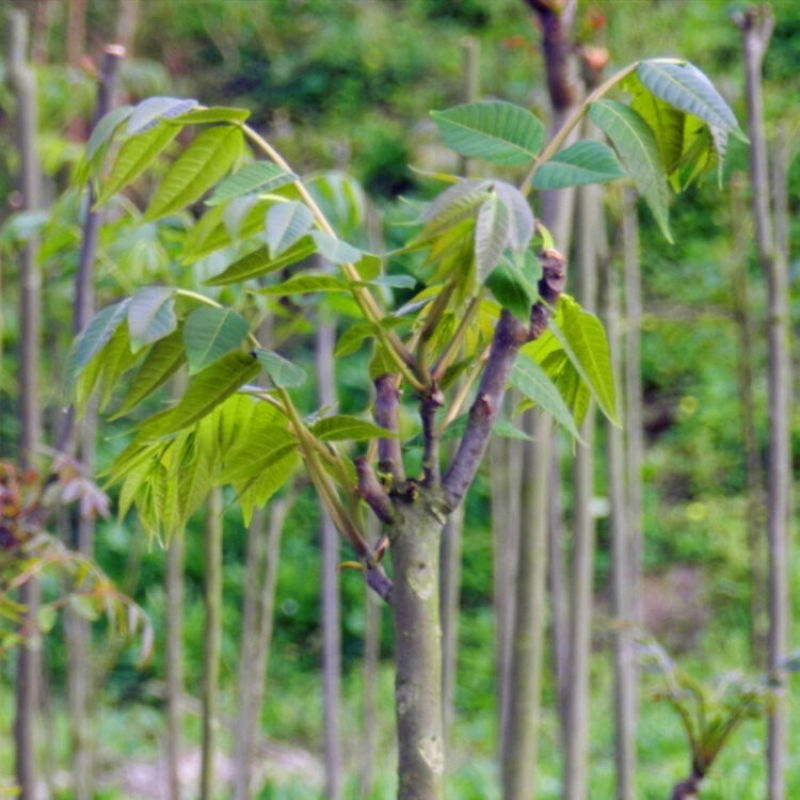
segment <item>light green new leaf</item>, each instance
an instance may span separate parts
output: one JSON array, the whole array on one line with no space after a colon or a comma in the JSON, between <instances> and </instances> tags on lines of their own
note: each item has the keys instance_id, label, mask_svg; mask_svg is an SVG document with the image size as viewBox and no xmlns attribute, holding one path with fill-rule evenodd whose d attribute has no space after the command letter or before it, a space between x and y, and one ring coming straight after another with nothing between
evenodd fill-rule
<instances>
[{"instance_id":1,"label":"light green new leaf","mask_svg":"<svg viewBox=\"0 0 800 800\"><path fill-rule=\"evenodd\" d=\"M516 358L510 377L510 384L536 405L549 414L576 439L581 440L573 417L567 405L553 382L539 365L529 357L521 353Z\"/></svg>"},{"instance_id":2,"label":"light green new leaf","mask_svg":"<svg viewBox=\"0 0 800 800\"><path fill-rule=\"evenodd\" d=\"M462 105L443 111L432 111L431 115L436 123L445 144L462 155L489 161L498 165L509 166L521 165L529 162L537 155L543 142L544 130L542 123L527 109L503 101L481 101Z\"/></svg>"},{"instance_id":3,"label":"light green new leaf","mask_svg":"<svg viewBox=\"0 0 800 800\"><path fill-rule=\"evenodd\" d=\"M622 162L634 181L640 194L645 198L665 238L671 243L672 239L669 229L668 190L657 143L651 127L633 110L620 102L604 99L591 104L589 112L590 118L609 137L617 151Z\"/></svg>"},{"instance_id":4,"label":"light green new leaf","mask_svg":"<svg viewBox=\"0 0 800 800\"><path fill-rule=\"evenodd\" d=\"M341 440L354 441L368 440L375 438L396 438L396 434L372 423L350 415L335 415L320 419L310 428L310 432L318 439L324 441L337 441Z\"/></svg>"},{"instance_id":5,"label":"light green new leaf","mask_svg":"<svg viewBox=\"0 0 800 800\"><path fill-rule=\"evenodd\" d=\"M261 247L232 263L221 273L204 282L210 286L215 286L241 282L250 279L266 275L302 260L316 252L316 247L311 237L304 237L275 259L272 257L267 247Z\"/></svg>"},{"instance_id":6,"label":"light green new leaf","mask_svg":"<svg viewBox=\"0 0 800 800\"><path fill-rule=\"evenodd\" d=\"M160 119L170 119L185 113L197 105L197 101L193 99L157 96L144 99L134 107L130 115L127 127L127 135L131 136L144 132L153 126Z\"/></svg>"},{"instance_id":7,"label":"light green new leaf","mask_svg":"<svg viewBox=\"0 0 800 800\"><path fill-rule=\"evenodd\" d=\"M195 373L216 361L225 354L238 347L247 334L249 329L247 322L241 315L230 309L206 306L200 306L189 315L183 329L183 337L191 373Z\"/></svg>"},{"instance_id":8,"label":"light green new leaf","mask_svg":"<svg viewBox=\"0 0 800 800\"><path fill-rule=\"evenodd\" d=\"M216 205L223 202L243 195L270 191L297 180L297 176L287 172L270 161L257 161L245 166L222 181L207 202L208 205Z\"/></svg>"},{"instance_id":9,"label":"light green new leaf","mask_svg":"<svg viewBox=\"0 0 800 800\"><path fill-rule=\"evenodd\" d=\"M713 127L719 128L746 141L745 137L733 112L704 73L691 63L655 59L643 61L639 64L636 72L643 85L655 95L681 110L698 117Z\"/></svg>"},{"instance_id":10,"label":"light green new leaf","mask_svg":"<svg viewBox=\"0 0 800 800\"><path fill-rule=\"evenodd\" d=\"M617 413L615 381L607 338L602 324L596 316L582 309L580 305L569 297L562 296L560 303L563 313L561 330L551 323L551 328L560 342L566 353L607 418L615 425L620 425Z\"/></svg>"},{"instance_id":11,"label":"light green new leaf","mask_svg":"<svg viewBox=\"0 0 800 800\"><path fill-rule=\"evenodd\" d=\"M228 459L220 477L222 482L235 484L250 481L297 448L298 442L285 426L272 425L274 426L260 426L248 433L247 439L241 447L237 447L231 458Z\"/></svg>"},{"instance_id":12,"label":"light green new leaf","mask_svg":"<svg viewBox=\"0 0 800 800\"><path fill-rule=\"evenodd\" d=\"M268 209L266 216L266 233L270 254L275 258L298 241L310 230L313 223L313 214L305 204L294 201L283 203L277 203Z\"/></svg>"},{"instance_id":13,"label":"light green new leaf","mask_svg":"<svg viewBox=\"0 0 800 800\"><path fill-rule=\"evenodd\" d=\"M493 193L483 203L479 209L475 229L475 260L478 282L482 283L499 262L504 250L508 245L508 236L510 225L510 213L508 207L498 198L497 194Z\"/></svg>"},{"instance_id":14,"label":"light green new leaf","mask_svg":"<svg viewBox=\"0 0 800 800\"><path fill-rule=\"evenodd\" d=\"M143 347L167 336L177 328L177 321L174 310L174 292L172 288L156 286L143 288L133 296L127 310L128 327L134 353Z\"/></svg>"},{"instance_id":15,"label":"light green new leaf","mask_svg":"<svg viewBox=\"0 0 800 800\"><path fill-rule=\"evenodd\" d=\"M96 314L76 341L71 357L70 374L74 380L79 373L106 344L125 318L130 299L129 297L119 302L106 307Z\"/></svg>"},{"instance_id":16,"label":"light green new leaf","mask_svg":"<svg viewBox=\"0 0 800 800\"><path fill-rule=\"evenodd\" d=\"M559 152L551 159L536 170L532 183L535 188L543 190L561 189L567 187L608 182L623 177L624 173L613 151L606 145L599 141L585 140L578 142Z\"/></svg>"},{"instance_id":17,"label":"light green new leaf","mask_svg":"<svg viewBox=\"0 0 800 800\"><path fill-rule=\"evenodd\" d=\"M295 450L291 450L288 454L274 463L254 480L241 490L237 499L241 508L244 524L249 526L254 509L263 507L269 500L291 477L299 462L299 457Z\"/></svg>"},{"instance_id":18,"label":"light green new leaf","mask_svg":"<svg viewBox=\"0 0 800 800\"><path fill-rule=\"evenodd\" d=\"M182 114L169 120L170 123L183 125L190 124L217 123L222 122L242 122L250 116L250 111L246 109L218 106L213 107L195 109Z\"/></svg>"},{"instance_id":19,"label":"light green new leaf","mask_svg":"<svg viewBox=\"0 0 800 800\"><path fill-rule=\"evenodd\" d=\"M294 275L281 283L258 290L258 293L270 296L275 295L281 295L300 294L316 292L349 292L349 285L346 281L329 275L313 273Z\"/></svg>"},{"instance_id":20,"label":"light green new leaf","mask_svg":"<svg viewBox=\"0 0 800 800\"><path fill-rule=\"evenodd\" d=\"M493 188L499 199L509 210L509 226L508 239L509 247L518 254L526 251L534 233L535 221L533 213L526 197L514 186L502 181L493 181Z\"/></svg>"},{"instance_id":21,"label":"light green new leaf","mask_svg":"<svg viewBox=\"0 0 800 800\"><path fill-rule=\"evenodd\" d=\"M101 205L120 190L131 183L149 166L177 135L180 129L176 126L170 126L162 122L145 132L127 139L121 147L115 159L109 175L101 185L97 205Z\"/></svg>"},{"instance_id":22,"label":"light green new leaf","mask_svg":"<svg viewBox=\"0 0 800 800\"><path fill-rule=\"evenodd\" d=\"M141 426L141 436L147 440L175 432L200 420L242 386L255 378L259 370L258 361L249 353L233 352L222 357L194 377L183 397L176 406L149 419Z\"/></svg>"},{"instance_id":23,"label":"light green new leaf","mask_svg":"<svg viewBox=\"0 0 800 800\"><path fill-rule=\"evenodd\" d=\"M118 387L123 374L133 367L137 359L131 347L131 342L126 325L120 325L106 346L96 357L102 364L99 386L99 398L98 407L101 412L105 411Z\"/></svg>"},{"instance_id":24,"label":"light green new leaf","mask_svg":"<svg viewBox=\"0 0 800 800\"><path fill-rule=\"evenodd\" d=\"M306 371L301 367L294 364L273 351L258 348L255 353L258 360L275 386L279 388L295 388L303 385L307 378Z\"/></svg>"},{"instance_id":25,"label":"light green new leaf","mask_svg":"<svg viewBox=\"0 0 800 800\"><path fill-rule=\"evenodd\" d=\"M158 341L152 348L133 377L131 384L119 408L111 419L116 419L128 413L135 408L147 397L167 381L179 368L185 361L183 338L181 331L175 331L167 337Z\"/></svg>"},{"instance_id":26,"label":"light green new leaf","mask_svg":"<svg viewBox=\"0 0 800 800\"><path fill-rule=\"evenodd\" d=\"M152 199L144 219L152 221L182 208L198 199L224 176L240 154L242 146L242 134L238 127L221 125L205 130L199 135L170 168Z\"/></svg>"}]
</instances>

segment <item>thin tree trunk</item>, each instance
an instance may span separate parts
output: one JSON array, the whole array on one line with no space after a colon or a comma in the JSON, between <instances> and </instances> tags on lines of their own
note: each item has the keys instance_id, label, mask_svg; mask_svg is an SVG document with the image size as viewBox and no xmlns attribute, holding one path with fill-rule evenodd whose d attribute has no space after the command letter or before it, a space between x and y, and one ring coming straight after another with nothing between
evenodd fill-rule
<instances>
[{"instance_id":1,"label":"thin tree trunk","mask_svg":"<svg viewBox=\"0 0 800 800\"><path fill-rule=\"evenodd\" d=\"M202 707L201 771L200 780L200 800L212 800L214 795L216 742L215 717L217 705L222 620L221 616L222 594L223 502L222 489L216 486L209 494L206 510L205 539L204 545L205 559L205 617Z\"/></svg>"},{"instance_id":2,"label":"thin tree trunk","mask_svg":"<svg viewBox=\"0 0 800 800\"><path fill-rule=\"evenodd\" d=\"M19 382L20 466L33 469L40 436L40 413L38 388L41 279L36 262L37 242L31 238L23 249L20 265L19 348ZM35 149L37 126L36 86L34 73L26 63L28 39L27 17L22 11L10 10L7 19L7 75L10 87L17 99L15 126L16 142L20 158L19 186L23 210L36 210L40 203L40 175ZM15 772L21 800L33 800L36 780L34 727L39 687L40 662L35 620L38 611L40 591L38 581L29 579L20 591L20 601L27 606L26 619L32 621L30 635L18 648L14 737L15 745Z\"/></svg>"},{"instance_id":3,"label":"thin tree trunk","mask_svg":"<svg viewBox=\"0 0 800 800\"><path fill-rule=\"evenodd\" d=\"M92 745L89 714L89 699L92 693L91 676L90 626L88 620L68 612L66 625L69 662L68 688L73 752L73 776L75 800L88 800L92 795ZM87 194L87 215L84 223L82 243L75 280L75 293L73 311L73 334L82 333L94 312L93 272L98 234L102 219L102 212L91 209L94 203L94 190L90 183ZM113 96L119 64L124 54L117 46L106 47L99 78L95 124L113 107ZM91 476L95 470L95 441L97 422L95 408L91 406L77 427L78 455L87 473ZM95 527L93 517L73 517L77 529L76 542L78 551L90 558L93 552ZM67 426L74 418L74 413L68 413ZM69 438L71 432L67 431L61 438Z\"/></svg>"},{"instance_id":4,"label":"thin tree trunk","mask_svg":"<svg viewBox=\"0 0 800 800\"><path fill-rule=\"evenodd\" d=\"M584 800L588 790L588 752L590 701L589 673L595 545L595 522L592 514L594 437L595 431L593 404L591 404L580 431L584 444L577 447L574 470L573 509L574 524L569 649L569 684L570 688L565 735L565 752L563 782L563 797L567 800ZM586 310L593 310L595 305L597 274L597 229L602 223L598 186L581 187L579 194L577 226L577 298Z\"/></svg>"},{"instance_id":5,"label":"thin tree trunk","mask_svg":"<svg viewBox=\"0 0 800 800\"><path fill-rule=\"evenodd\" d=\"M321 596L323 637L323 653L322 657L324 708L324 756L326 776L325 796L331 800L338 800L341 795L341 778L340 692L341 674L341 647L339 581L338 569L339 557L339 538L334 523L327 513L323 512L321 535L322 557L322 592ZM326 319L320 319L317 328L316 361L319 399L321 407L332 407L336 402L334 362L335 323Z\"/></svg>"},{"instance_id":6,"label":"thin tree trunk","mask_svg":"<svg viewBox=\"0 0 800 800\"><path fill-rule=\"evenodd\" d=\"M439 566L442 524L430 507L437 503L436 498L421 496L404 511L402 520L391 532L394 579L392 594L396 648L395 653L396 671L395 694L398 740L398 800L443 800L445 760L441 695L441 635L439 615Z\"/></svg>"},{"instance_id":7,"label":"thin tree trunk","mask_svg":"<svg viewBox=\"0 0 800 800\"><path fill-rule=\"evenodd\" d=\"M138 0L120 0L119 5L119 12L117 26L117 39L119 43L129 54L133 54L135 36L138 25L140 6Z\"/></svg>"},{"instance_id":8,"label":"thin tree trunk","mask_svg":"<svg viewBox=\"0 0 800 800\"><path fill-rule=\"evenodd\" d=\"M641 337L642 303L638 217L636 190L627 186L623 193L623 207L622 228L624 259L625 313L627 323L625 373L627 493L628 521L631 545L630 564L630 602L634 622L639 625L643 623L641 592L641 574L643 558L642 515L642 479L643 445L641 358ZM633 690L638 696L638 687Z\"/></svg>"},{"instance_id":9,"label":"thin tree trunk","mask_svg":"<svg viewBox=\"0 0 800 800\"><path fill-rule=\"evenodd\" d=\"M788 551L791 480L790 439L791 366L789 344L788 272L785 255L775 243L769 206L770 192L763 116L762 65L775 22L767 6L751 8L737 17L743 35L753 208L758 259L767 283L767 299L769 427L769 454L767 471L768 541L769 560L768 585L769 628L768 639L768 671L776 684L777 700L772 706L768 720L768 800L783 800L786 796L786 772L788 729L783 663L787 654L789 624L789 566Z\"/></svg>"},{"instance_id":10,"label":"thin tree trunk","mask_svg":"<svg viewBox=\"0 0 800 800\"><path fill-rule=\"evenodd\" d=\"M361 745L359 749L361 761L360 798L366 800L372 795L374 781L374 763L377 751L378 729L378 675L380 654L381 622L381 609L377 596L365 585L364 675L363 690L363 711L362 715L363 727ZM371 541L377 538L377 525L373 524Z\"/></svg>"},{"instance_id":11,"label":"thin tree trunk","mask_svg":"<svg viewBox=\"0 0 800 800\"><path fill-rule=\"evenodd\" d=\"M550 595L554 674L556 681L557 707L561 720L565 720L569 693L568 675L569 665L569 607L565 569L566 560L563 521L564 512L562 494L562 455L558 441L554 436L551 448L550 463L550 472L546 479L549 483L547 531L548 545L548 586Z\"/></svg>"},{"instance_id":12,"label":"thin tree trunk","mask_svg":"<svg viewBox=\"0 0 800 800\"><path fill-rule=\"evenodd\" d=\"M627 504L624 435L622 430L606 421L606 460L611 511L610 522L612 575L612 612L617 624L614 634L613 654L614 679L615 758L617 775L616 790L617 800L632 800L635 796L636 731L634 687L635 683L634 656L628 624L632 622L631 587L632 560L628 508ZM600 270L604 278L605 322L614 374L619 374L621 344L618 297L618 275L606 258Z\"/></svg>"},{"instance_id":13,"label":"thin tree trunk","mask_svg":"<svg viewBox=\"0 0 800 800\"><path fill-rule=\"evenodd\" d=\"M248 800L252 795L251 784L259 720L263 704L273 625L275 592L277 583L280 542L286 517L291 507L291 500L288 495L272 500L266 526L263 512L255 512L248 534L247 570L245 580L245 604L242 627L242 647L239 674L240 707L236 730L236 742L234 796L235 800Z\"/></svg>"},{"instance_id":14,"label":"thin tree trunk","mask_svg":"<svg viewBox=\"0 0 800 800\"><path fill-rule=\"evenodd\" d=\"M167 779L169 800L181 800L181 791L179 772L180 753L182 737L181 732L181 710L180 702L183 692L182 647L184 541L184 530L176 530L172 535L167 549L166 602L166 675L167 693L166 697L167 711Z\"/></svg>"},{"instance_id":15,"label":"thin tree trunk","mask_svg":"<svg viewBox=\"0 0 800 800\"><path fill-rule=\"evenodd\" d=\"M510 689L513 706L506 718L505 745L502 778L504 800L525 800L536 795L539 729L541 710L540 698L546 619L547 554L548 480L551 463L549 448L552 438L550 417L529 410L524 417L524 429L537 443L537 448L526 447L524 453L521 517L524 526L519 539L519 574L515 586L515 610Z\"/></svg>"},{"instance_id":16,"label":"thin tree trunk","mask_svg":"<svg viewBox=\"0 0 800 800\"><path fill-rule=\"evenodd\" d=\"M731 219L734 244L731 282L732 288L732 310L737 332L737 380L740 403L740 420L745 466L747 501L747 533L748 549L751 554L751 657L754 665L762 669L766 666L765 654L766 646L766 593L765 552L762 531L765 518L763 476L756 424L753 366L754 362L753 347L754 332L749 299L747 257L752 231L744 222L747 218L744 175L736 174L731 181Z\"/></svg>"},{"instance_id":17,"label":"thin tree trunk","mask_svg":"<svg viewBox=\"0 0 800 800\"><path fill-rule=\"evenodd\" d=\"M67 0L66 7L66 21L67 25L66 38L66 52L68 64L74 67L79 65L86 48L86 23L87 5L86 0Z\"/></svg>"},{"instance_id":18,"label":"thin tree trunk","mask_svg":"<svg viewBox=\"0 0 800 800\"><path fill-rule=\"evenodd\" d=\"M461 505L449 517L445 525L442 541L441 566L441 587L442 659L442 685L443 723L445 735L445 750L447 750L454 716L453 703L456 681L456 660L457 654L462 545L464 512ZM475 37L467 36L462 39L463 77L463 101L470 102L477 100L480 93L480 57L479 42ZM472 171L469 160L465 159L464 170L467 175Z\"/></svg>"}]
</instances>

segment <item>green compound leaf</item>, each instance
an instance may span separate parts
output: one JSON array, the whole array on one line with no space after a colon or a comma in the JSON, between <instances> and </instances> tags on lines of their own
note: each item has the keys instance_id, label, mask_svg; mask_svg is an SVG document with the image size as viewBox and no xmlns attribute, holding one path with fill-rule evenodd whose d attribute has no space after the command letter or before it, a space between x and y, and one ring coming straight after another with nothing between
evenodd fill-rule
<instances>
[{"instance_id":1,"label":"green compound leaf","mask_svg":"<svg viewBox=\"0 0 800 800\"><path fill-rule=\"evenodd\" d=\"M508 236L511 223L509 208L500 200L496 193L492 193L483 203L478 212L475 228L475 261L478 280L481 284L499 262L504 250L508 245Z\"/></svg>"},{"instance_id":2,"label":"green compound leaf","mask_svg":"<svg viewBox=\"0 0 800 800\"><path fill-rule=\"evenodd\" d=\"M231 284L266 275L302 260L316 252L316 247L311 237L304 237L277 258L272 257L268 248L264 247L259 248L229 265L223 272L206 281L206 285L213 286Z\"/></svg>"},{"instance_id":3,"label":"green compound leaf","mask_svg":"<svg viewBox=\"0 0 800 800\"><path fill-rule=\"evenodd\" d=\"M196 200L223 177L240 154L242 146L242 134L239 128L234 126L217 126L203 131L170 168L151 201L144 220L152 221L182 208Z\"/></svg>"},{"instance_id":4,"label":"green compound leaf","mask_svg":"<svg viewBox=\"0 0 800 800\"><path fill-rule=\"evenodd\" d=\"M268 161L257 161L245 166L222 181L206 203L212 206L243 195L270 191L297 180L297 176L284 170L273 163Z\"/></svg>"},{"instance_id":5,"label":"green compound leaf","mask_svg":"<svg viewBox=\"0 0 800 800\"><path fill-rule=\"evenodd\" d=\"M642 117L626 105L612 100L601 100L590 105L589 117L610 139L627 171L633 179L639 192L647 202L665 238L671 243L672 239L669 228L668 190L658 146L652 130Z\"/></svg>"},{"instance_id":6,"label":"green compound leaf","mask_svg":"<svg viewBox=\"0 0 800 800\"><path fill-rule=\"evenodd\" d=\"M177 321L174 310L174 290L168 287L146 287L135 294L131 299L127 312L128 325L133 351L136 352L146 345L151 344L167 336L177 328Z\"/></svg>"},{"instance_id":7,"label":"green compound leaf","mask_svg":"<svg viewBox=\"0 0 800 800\"><path fill-rule=\"evenodd\" d=\"M606 145L601 142L590 140L580 141L561 151L537 169L532 182L534 187L541 190L550 190L576 186L608 182L623 177L624 173L614 152Z\"/></svg>"},{"instance_id":8,"label":"green compound leaf","mask_svg":"<svg viewBox=\"0 0 800 800\"><path fill-rule=\"evenodd\" d=\"M310 429L310 432L321 441L337 441L341 440L354 441L369 440L375 438L396 438L396 434L372 423L350 415L335 415L318 420Z\"/></svg>"},{"instance_id":9,"label":"green compound leaf","mask_svg":"<svg viewBox=\"0 0 800 800\"><path fill-rule=\"evenodd\" d=\"M265 349L256 349L255 354L257 359L274 385L279 388L295 388L303 385L307 379L307 374L304 369L272 351Z\"/></svg>"},{"instance_id":10,"label":"green compound leaf","mask_svg":"<svg viewBox=\"0 0 800 800\"><path fill-rule=\"evenodd\" d=\"M127 128L127 135L131 136L150 130L159 120L173 118L185 113L197 105L197 101L193 99L158 96L144 99L134 107L129 117Z\"/></svg>"},{"instance_id":11,"label":"green compound leaf","mask_svg":"<svg viewBox=\"0 0 800 800\"><path fill-rule=\"evenodd\" d=\"M109 341L116 330L125 318L130 299L127 298L117 303L106 307L96 314L76 342L71 356L70 373L73 379Z\"/></svg>"},{"instance_id":12,"label":"green compound leaf","mask_svg":"<svg viewBox=\"0 0 800 800\"><path fill-rule=\"evenodd\" d=\"M446 145L462 155L482 159L503 166L513 166L528 163L537 155L543 142L544 128L541 122L528 110L510 103L498 101L481 101L458 106L444 111L433 111L431 115L439 128L440 134Z\"/></svg>"},{"instance_id":13,"label":"green compound leaf","mask_svg":"<svg viewBox=\"0 0 800 800\"><path fill-rule=\"evenodd\" d=\"M313 223L313 214L307 206L299 202L292 201L284 203L277 203L268 209L266 216L266 233L270 254L274 257L278 256L302 238L310 230Z\"/></svg>"},{"instance_id":14,"label":"green compound leaf","mask_svg":"<svg viewBox=\"0 0 800 800\"><path fill-rule=\"evenodd\" d=\"M242 316L230 309L202 306L192 312L186 320L183 331L183 336L191 373L197 372L217 360L224 355L239 346L250 328Z\"/></svg>"}]
</instances>

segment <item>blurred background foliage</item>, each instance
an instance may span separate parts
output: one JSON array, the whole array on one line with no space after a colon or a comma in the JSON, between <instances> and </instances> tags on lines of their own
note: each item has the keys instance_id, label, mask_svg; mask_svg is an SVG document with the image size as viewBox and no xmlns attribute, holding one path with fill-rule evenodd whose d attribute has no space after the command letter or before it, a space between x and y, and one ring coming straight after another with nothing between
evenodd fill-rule
<instances>
[{"instance_id":1,"label":"blurred background foliage","mask_svg":"<svg viewBox=\"0 0 800 800\"><path fill-rule=\"evenodd\" d=\"M398 196L424 195L431 187L409 167L455 169L457 165L439 144L426 112L458 103L462 89L461 38L471 34L481 41L481 94L526 105L545 118L548 108L538 30L523 0L210 0L133 2L138 20L132 47L122 71L123 93L133 100L152 94L186 95L205 103L248 107L254 122L302 173L339 167L358 178L388 222L409 216ZM747 258L754 318L758 431L762 456L767 443L763 285L753 252L736 253L730 232L750 220L739 219L728 187L721 192L712 177L688 190L671 208L675 245L666 244L644 206L641 210L645 308L642 364L646 407L645 568L659 634L700 676L750 664L751 559L745 528L745 476L736 375L737 343L733 320L731 274L738 258ZM35 42L41 111L40 147L50 198L60 205L47 220L13 221L15 152L9 145L11 100L0 79L0 208L3 285L13 286L16 266L8 256L25 225L43 224L46 319L63 321L48 327L47 405L57 409L63 402L63 367L79 229L77 196L63 193L93 114L94 82L90 62L66 65L66 16L70 3L23 3L39 21ZM269 737L317 752L320 734L318 509L310 489L302 485L286 527L280 563L275 629L263 726ZM737 4L711 0L579 0L576 41L609 48L613 66L643 57L681 56L701 66L744 120L739 31L727 19ZM482 475L469 495L465 531L453 798L497 798L492 761L494 742L489 485ZM101 718L101 760L111 772L122 754L151 759L161 745L159 686L164 670L161 647L145 670L134 668L135 653L120 647L120 661L109 674ZM800 3L773 1L778 23L765 64L768 134L786 123L793 148L789 176L792 253L800 253L800 165L796 144L800 119ZM176 233L161 225L134 229L112 223L104 229L96 286L101 304L168 271L177 283L187 279L171 259ZM97 560L151 614L159 637L163 637L165 555L130 519L100 523ZM668 709L645 702L639 742L641 797L662 797L687 764L681 730ZM233 708L241 612L245 533L230 497L225 537L222 685L226 707ZM749 723L718 766L705 798L756 798L763 776L760 723ZM613 761L610 714L605 713L612 681L600 622L593 670L592 797L612 797ZM357 732L364 621L363 586L357 573L342 573L343 641L348 730ZM199 685L202 660L202 523L197 519L187 533L185 655L187 687ZM15 308L9 291L4 295L0 376L0 451L11 451L16 432L13 404ZM55 736L49 745L57 762L67 739L63 708L64 646L58 633L46 641ZM96 60L103 45L115 39L123 2L88 0L88 54ZM547 676L542 798L556 797L560 769L552 676ZM367 355L362 351L337 362L339 386L358 408ZM0 773L9 773L10 682L5 679L0 706ZM105 425L98 461L102 468L124 445L128 423ZM262 799L318 796L289 773L264 790ZM609 566L606 519L600 518L596 589L599 603L604 603ZM377 797L388 797L394 770L388 734L382 736ZM800 797L800 726L794 725L789 791ZM725 166L725 179L747 169L747 147L733 141ZM381 679L383 731L391 726L391 679L387 665ZM794 312L798 311L800 259L791 265ZM402 241L403 230L389 225L382 234L389 247ZM297 359L313 364L309 342L298 339ZM794 462L800 461L800 418L795 417ZM392 647L389 619L383 618L383 653ZM354 762L356 733L346 740L345 755ZM598 491L604 491L602 465L598 459Z\"/></svg>"}]
</instances>

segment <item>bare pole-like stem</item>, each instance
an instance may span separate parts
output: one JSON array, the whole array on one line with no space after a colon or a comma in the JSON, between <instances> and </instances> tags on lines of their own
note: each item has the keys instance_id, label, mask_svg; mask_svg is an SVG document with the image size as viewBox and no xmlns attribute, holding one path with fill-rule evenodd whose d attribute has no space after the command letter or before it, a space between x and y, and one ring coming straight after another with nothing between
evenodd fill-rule
<instances>
[{"instance_id":1,"label":"bare pole-like stem","mask_svg":"<svg viewBox=\"0 0 800 800\"><path fill-rule=\"evenodd\" d=\"M39 387L41 278L37 264L38 243L33 237L22 248L19 275L19 443L20 465L24 468L33 468L40 437ZM7 80L17 100L17 110L15 118L15 139L20 158L19 187L23 210L32 211L40 208L41 180L35 145L37 130L36 82L34 72L27 63L28 35L28 19L21 10L10 10L7 19ZM37 634L33 632L18 647L14 735L15 749L15 772L21 800L33 800L36 780L34 728L39 688L40 661ZM32 579L25 583L20 593L20 600L26 607L27 618L32 621L37 617L40 590L38 580ZM35 631L35 623L26 626Z\"/></svg>"},{"instance_id":2,"label":"bare pole-like stem","mask_svg":"<svg viewBox=\"0 0 800 800\"><path fill-rule=\"evenodd\" d=\"M398 432L398 412L400 397L400 392L397 385L397 376L390 374L383 374L374 380L376 395L374 414L376 424L392 432ZM378 468L379 472L390 475L395 483L403 482L404 477L402 455L399 438L394 437L380 439L378 443Z\"/></svg>"},{"instance_id":3,"label":"bare pole-like stem","mask_svg":"<svg viewBox=\"0 0 800 800\"><path fill-rule=\"evenodd\" d=\"M790 620L789 597L789 537L791 494L790 412L791 406L791 364L789 344L788 272L786 255L776 243L769 206L770 192L764 119L762 80L763 62L774 27L774 19L768 6L753 6L734 18L742 32L744 55L753 212L758 260L767 282L767 301L769 428L769 449L767 473L768 603L769 619L767 668L774 683L777 699L772 705L768 719L768 737L767 754L769 800L783 800L786 796L786 771L788 736L788 716L784 697L786 690L783 663L787 655Z\"/></svg>"},{"instance_id":4,"label":"bare pole-like stem","mask_svg":"<svg viewBox=\"0 0 800 800\"><path fill-rule=\"evenodd\" d=\"M166 743L167 787L169 800L181 800L180 764L182 735L181 728L181 698L183 693L182 636L183 598L184 534L183 530L176 530L171 536L167 549L166 606L166 681L167 685L166 704Z\"/></svg>"}]
</instances>

